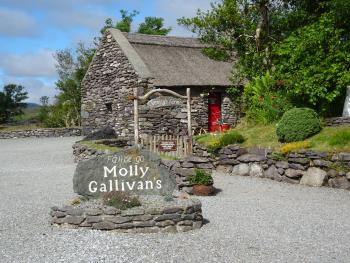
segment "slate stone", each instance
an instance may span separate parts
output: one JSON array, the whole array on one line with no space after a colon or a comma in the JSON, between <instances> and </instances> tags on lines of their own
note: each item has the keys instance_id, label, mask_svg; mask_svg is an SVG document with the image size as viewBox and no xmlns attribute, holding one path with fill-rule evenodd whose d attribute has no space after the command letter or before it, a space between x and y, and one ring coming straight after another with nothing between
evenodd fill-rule
<instances>
[{"instance_id":1,"label":"slate stone","mask_svg":"<svg viewBox=\"0 0 350 263\"><path fill-rule=\"evenodd\" d=\"M163 228L161 228L161 233L177 233L177 231L176 226L167 226Z\"/></svg>"},{"instance_id":2,"label":"slate stone","mask_svg":"<svg viewBox=\"0 0 350 263\"><path fill-rule=\"evenodd\" d=\"M148 221L144 222L135 222L132 224L136 227L151 227L155 226L155 222L153 221Z\"/></svg>"},{"instance_id":3,"label":"slate stone","mask_svg":"<svg viewBox=\"0 0 350 263\"><path fill-rule=\"evenodd\" d=\"M335 170L332 169L328 171L327 174L329 178L334 178L338 176L340 174Z\"/></svg>"},{"instance_id":4,"label":"slate stone","mask_svg":"<svg viewBox=\"0 0 350 263\"><path fill-rule=\"evenodd\" d=\"M206 163L210 161L208 158L193 156L191 156L187 158L186 159L187 162L198 163Z\"/></svg>"},{"instance_id":5,"label":"slate stone","mask_svg":"<svg viewBox=\"0 0 350 263\"><path fill-rule=\"evenodd\" d=\"M157 216L153 219L156 221L172 220L176 219L180 219L181 217L181 215L179 214L165 214Z\"/></svg>"},{"instance_id":6,"label":"slate stone","mask_svg":"<svg viewBox=\"0 0 350 263\"><path fill-rule=\"evenodd\" d=\"M182 213L183 211L183 209L182 208L174 207L170 207L168 208L164 208L163 211L164 214L169 214L178 213Z\"/></svg>"},{"instance_id":7,"label":"slate stone","mask_svg":"<svg viewBox=\"0 0 350 263\"><path fill-rule=\"evenodd\" d=\"M281 168L285 169L289 168L289 163L285 161L277 161L275 165L277 168Z\"/></svg>"},{"instance_id":8,"label":"slate stone","mask_svg":"<svg viewBox=\"0 0 350 263\"><path fill-rule=\"evenodd\" d=\"M105 183L107 192L121 190L122 188L121 184L124 183L124 191L137 194L150 195L171 195L176 186L175 176L170 173L168 169L161 165L161 161L160 157L146 150L141 150L134 148L129 148L114 154L95 157L91 159L79 162L76 169L73 179L73 187L75 192L83 196L96 198L101 197L104 193L100 186ZM145 171L148 166L148 170L145 176L141 179L141 167ZM97 191L90 191L89 186L93 182L97 182L92 185L97 188ZM146 181L151 181L153 186L146 189ZM157 180L161 180L161 188L157 187ZM138 169L138 176L135 175L135 169ZM105 166L111 172L105 172ZM116 186L118 184L118 190ZM140 183L141 187L139 188Z\"/></svg>"},{"instance_id":9,"label":"slate stone","mask_svg":"<svg viewBox=\"0 0 350 263\"><path fill-rule=\"evenodd\" d=\"M84 212L83 209L75 208L71 208L66 211L66 212L68 215L75 216L81 216L83 213Z\"/></svg>"},{"instance_id":10,"label":"slate stone","mask_svg":"<svg viewBox=\"0 0 350 263\"><path fill-rule=\"evenodd\" d=\"M285 172L285 174L287 177L295 179L298 178L302 177L304 173L305 172L301 170L287 169Z\"/></svg>"},{"instance_id":11,"label":"slate stone","mask_svg":"<svg viewBox=\"0 0 350 263\"><path fill-rule=\"evenodd\" d=\"M235 160L237 159L230 158L226 158L228 159L220 159L219 162L221 165L234 165L239 164L239 161Z\"/></svg>"},{"instance_id":12,"label":"slate stone","mask_svg":"<svg viewBox=\"0 0 350 263\"><path fill-rule=\"evenodd\" d=\"M342 152L338 154L339 160L344 161L350 161L350 153L348 153Z\"/></svg>"},{"instance_id":13,"label":"slate stone","mask_svg":"<svg viewBox=\"0 0 350 263\"><path fill-rule=\"evenodd\" d=\"M350 189L350 184L349 180L345 177L340 177L336 178L332 178L328 180L328 185L333 188L346 189Z\"/></svg>"},{"instance_id":14,"label":"slate stone","mask_svg":"<svg viewBox=\"0 0 350 263\"><path fill-rule=\"evenodd\" d=\"M198 163L200 164L196 164L196 167L200 169L213 169L214 167L212 163Z\"/></svg>"},{"instance_id":15,"label":"slate stone","mask_svg":"<svg viewBox=\"0 0 350 263\"><path fill-rule=\"evenodd\" d=\"M309 160L306 158L289 158L288 161L293 163L304 164L304 165L309 163Z\"/></svg>"},{"instance_id":16,"label":"slate stone","mask_svg":"<svg viewBox=\"0 0 350 263\"><path fill-rule=\"evenodd\" d=\"M143 215L145 214L145 210L140 208L130 208L132 209L123 210L121 213L122 216L132 216Z\"/></svg>"},{"instance_id":17,"label":"slate stone","mask_svg":"<svg viewBox=\"0 0 350 263\"><path fill-rule=\"evenodd\" d=\"M313 160L313 162L314 166L319 167L330 167L332 164L332 162L325 160L319 159L315 159L317 160Z\"/></svg>"},{"instance_id":18,"label":"slate stone","mask_svg":"<svg viewBox=\"0 0 350 263\"><path fill-rule=\"evenodd\" d=\"M90 224L95 223L101 222L102 221L102 217L98 216L87 216L86 218L86 222Z\"/></svg>"},{"instance_id":19,"label":"slate stone","mask_svg":"<svg viewBox=\"0 0 350 263\"><path fill-rule=\"evenodd\" d=\"M66 217L65 218L65 222L69 224L77 225L81 224L84 220L85 218L81 216L68 216Z\"/></svg>"},{"instance_id":20,"label":"slate stone","mask_svg":"<svg viewBox=\"0 0 350 263\"><path fill-rule=\"evenodd\" d=\"M323 170L319 168L313 167L311 167L305 172L300 181L300 184L304 185L320 187L320 186L324 185L327 179L327 173Z\"/></svg>"},{"instance_id":21,"label":"slate stone","mask_svg":"<svg viewBox=\"0 0 350 263\"><path fill-rule=\"evenodd\" d=\"M238 161L246 163L251 162L258 162L265 161L266 159L266 157L262 155L250 154L245 154L238 157Z\"/></svg>"},{"instance_id":22,"label":"slate stone","mask_svg":"<svg viewBox=\"0 0 350 263\"><path fill-rule=\"evenodd\" d=\"M103 212L99 209L88 209L85 211L86 215L91 216L95 216L103 214L101 213Z\"/></svg>"},{"instance_id":23,"label":"slate stone","mask_svg":"<svg viewBox=\"0 0 350 263\"><path fill-rule=\"evenodd\" d=\"M346 177L349 181L350 179L350 172L346 173Z\"/></svg>"},{"instance_id":24,"label":"slate stone","mask_svg":"<svg viewBox=\"0 0 350 263\"><path fill-rule=\"evenodd\" d=\"M115 215L120 213L121 211L114 207L108 207L104 209L104 214L109 215Z\"/></svg>"},{"instance_id":25,"label":"slate stone","mask_svg":"<svg viewBox=\"0 0 350 263\"><path fill-rule=\"evenodd\" d=\"M98 230L112 230L116 228L116 225L114 223L106 221L101 222L97 223L96 223L92 225L92 228Z\"/></svg>"},{"instance_id":26,"label":"slate stone","mask_svg":"<svg viewBox=\"0 0 350 263\"><path fill-rule=\"evenodd\" d=\"M289 163L289 168L296 170L306 170L306 169L303 165L294 163Z\"/></svg>"},{"instance_id":27,"label":"slate stone","mask_svg":"<svg viewBox=\"0 0 350 263\"><path fill-rule=\"evenodd\" d=\"M194 166L194 164L189 162L183 162L181 165L181 167L186 168L193 168Z\"/></svg>"},{"instance_id":28,"label":"slate stone","mask_svg":"<svg viewBox=\"0 0 350 263\"><path fill-rule=\"evenodd\" d=\"M233 167L233 169L231 175L245 176L249 176L250 168L248 164L242 163L243 164L239 164Z\"/></svg>"}]
</instances>

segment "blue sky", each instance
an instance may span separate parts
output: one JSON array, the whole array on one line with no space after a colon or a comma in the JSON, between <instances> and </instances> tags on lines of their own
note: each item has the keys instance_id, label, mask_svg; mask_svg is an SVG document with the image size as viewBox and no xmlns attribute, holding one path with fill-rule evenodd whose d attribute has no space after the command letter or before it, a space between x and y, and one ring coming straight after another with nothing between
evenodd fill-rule
<instances>
[{"instance_id":1,"label":"blue sky","mask_svg":"<svg viewBox=\"0 0 350 263\"><path fill-rule=\"evenodd\" d=\"M119 9L137 10L141 13L136 17L133 26L134 30L143 20L145 16L159 16L164 18L166 26L171 26L173 29L170 35L187 36L192 34L176 24L176 19L183 16L188 17L194 16L198 8L205 10L209 8L211 0L152 0L146 1L138 0L10 0L0 0L0 90L5 84L12 83L24 85L29 93L29 102L39 102L40 96L47 95L52 99L56 93L55 84L57 77L55 69L55 62L53 55L56 50L68 48L73 49L80 40L89 45L102 27L106 18L111 17L115 21L119 19Z\"/></svg>"}]
</instances>

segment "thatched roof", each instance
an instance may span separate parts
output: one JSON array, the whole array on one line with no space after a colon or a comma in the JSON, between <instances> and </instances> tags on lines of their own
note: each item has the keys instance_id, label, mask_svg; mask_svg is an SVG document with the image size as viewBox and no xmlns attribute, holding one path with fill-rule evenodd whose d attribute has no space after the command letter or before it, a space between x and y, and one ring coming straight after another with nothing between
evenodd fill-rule
<instances>
[{"instance_id":1,"label":"thatched roof","mask_svg":"<svg viewBox=\"0 0 350 263\"><path fill-rule=\"evenodd\" d=\"M134 33L124 34L113 32L114 37L124 51L126 47L126 54L136 70L141 69L140 76L149 76L153 77L155 86L162 87L187 86L229 86L233 84L229 80L232 68L232 63L217 61L213 60L202 54L202 48L207 47L197 39L177 37L147 35ZM124 44L126 38L129 43L126 45ZM137 53L136 58L133 51ZM130 51L131 46L133 50L131 53ZM128 53L133 55L129 57ZM115 31L113 28L111 31Z\"/></svg>"}]
</instances>

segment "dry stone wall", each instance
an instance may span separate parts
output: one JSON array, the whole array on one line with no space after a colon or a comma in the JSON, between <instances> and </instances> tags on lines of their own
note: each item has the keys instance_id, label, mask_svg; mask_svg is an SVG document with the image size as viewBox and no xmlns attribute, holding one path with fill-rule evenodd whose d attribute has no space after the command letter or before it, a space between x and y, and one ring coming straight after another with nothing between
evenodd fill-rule
<instances>
[{"instance_id":1,"label":"dry stone wall","mask_svg":"<svg viewBox=\"0 0 350 263\"><path fill-rule=\"evenodd\" d=\"M269 149L247 148L243 148L238 145L230 145L220 150L217 160L218 170L232 175L249 176L253 176L275 180L289 183L313 186L327 186L335 188L350 189L350 153L334 153L316 152L304 150L290 153L284 156L277 156Z\"/></svg>"},{"instance_id":2,"label":"dry stone wall","mask_svg":"<svg viewBox=\"0 0 350 263\"><path fill-rule=\"evenodd\" d=\"M326 124L327 126L331 126L335 127L340 126L350 125L350 117L333 117L335 118L330 118L326 119Z\"/></svg>"},{"instance_id":3,"label":"dry stone wall","mask_svg":"<svg viewBox=\"0 0 350 263\"><path fill-rule=\"evenodd\" d=\"M52 207L50 214L52 219L51 224L72 228L81 228L132 233L169 233L184 232L201 228L203 221L201 202L196 199L177 199L167 202L161 199L165 197L154 197L142 206L124 210L119 210L113 207L97 203L83 204L75 206ZM158 200L153 200L155 198Z\"/></svg>"},{"instance_id":4,"label":"dry stone wall","mask_svg":"<svg viewBox=\"0 0 350 263\"><path fill-rule=\"evenodd\" d=\"M79 128L44 128L42 129L23 130L19 131L0 131L0 139L24 138L35 137L63 137L76 136L80 136L81 134L81 129Z\"/></svg>"}]
</instances>

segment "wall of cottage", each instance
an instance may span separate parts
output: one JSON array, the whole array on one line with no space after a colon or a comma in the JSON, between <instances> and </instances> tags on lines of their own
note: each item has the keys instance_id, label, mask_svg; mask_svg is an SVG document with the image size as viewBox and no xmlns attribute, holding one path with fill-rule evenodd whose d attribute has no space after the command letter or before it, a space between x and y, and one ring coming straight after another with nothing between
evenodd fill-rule
<instances>
[{"instance_id":1,"label":"wall of cottage","mask_svg":"<svg viewBox=\"0 0 350 263\"><path fill-rule=\"evenodd\" d=\"M140 78L118 44L114 39L111 34L107 31L102 40L99 48L96 53L89 69L82 83L82 128L85 135L98 130L104 127L113 127L118 135L125 136L132 134L133 130L133 104L131 98L133 94L133 88L138 87L141 92L152 87L152 80Z\"/></svg>"}]
</instances>

